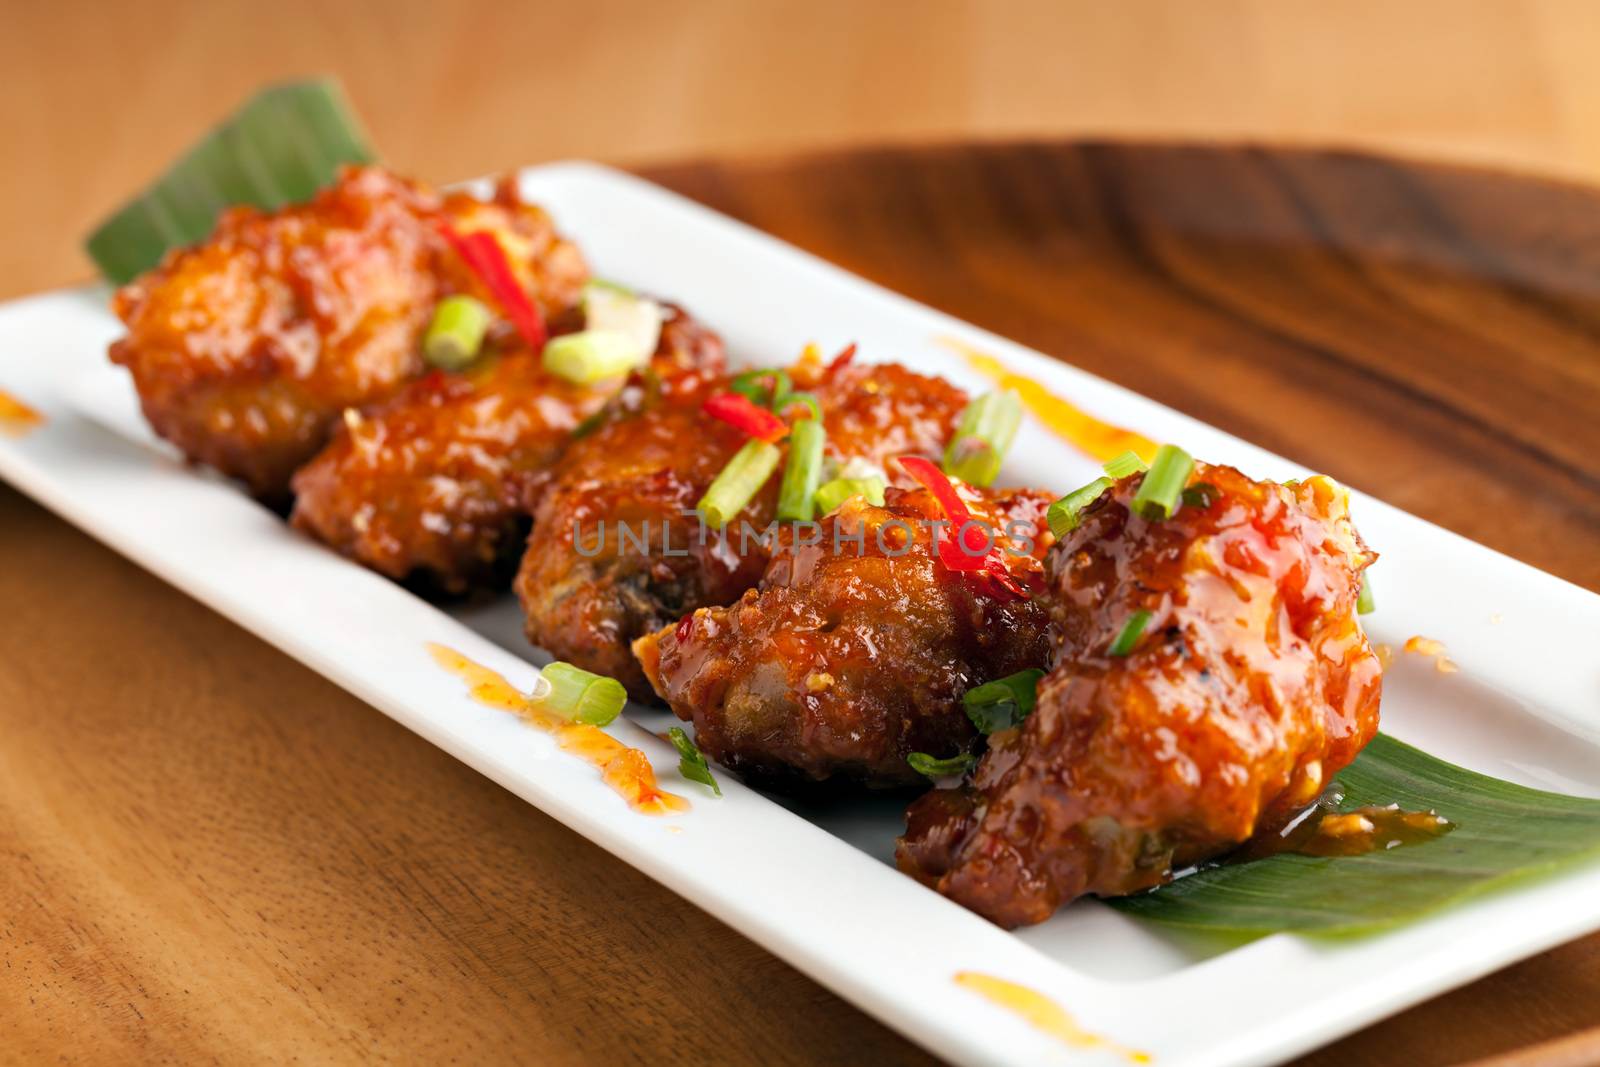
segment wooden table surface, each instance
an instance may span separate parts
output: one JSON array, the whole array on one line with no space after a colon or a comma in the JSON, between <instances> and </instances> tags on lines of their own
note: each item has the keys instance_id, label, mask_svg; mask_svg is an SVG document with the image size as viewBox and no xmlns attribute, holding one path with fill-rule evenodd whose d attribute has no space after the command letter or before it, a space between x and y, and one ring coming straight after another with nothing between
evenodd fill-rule
<instances>
[{"instance_id":1,"label":"wooden table surface","mask_svg":"<svg viewBox=\"0 0 1600 1067\"><path fill-rule=\"evenodd\" d=\"M331 685L2 486L0 493L0 837L0 1058L18 1061L395 1060L688 1063L926 1062L926 1055L749 942ZM891 287L1108 377L1593 590L1600 583L1600 196L1577 188L1342 155L1029 143L976 148L862 151L758 163L661 167L646 174ZM1600 1024L1600 936L1544 954L1411 1010L1309 1057L1314 1064L1445 1065Z\"/></svg>"},{"instance_id":2,"label":"wooden table surface","mask_svg":"<svg viewBox=\"0 0 1600 1067\"><path fill-rule=\"evenodd\" d=\"M386 156L409 172L442 181L568 156L632 162L793 153L841 146L1096 135L1254 139L1276 143L1357 145L1594 179L1600 172L1600 4L1587 0L1017 0L684 0L670 4L631 0L336 0L118 0L0 0L0 139L10 164L0 172L0 296L45 287L88 274L76 239L176 156L203 128L268 81L325 72L339 75Z\"/></svg>"}]
</instances>

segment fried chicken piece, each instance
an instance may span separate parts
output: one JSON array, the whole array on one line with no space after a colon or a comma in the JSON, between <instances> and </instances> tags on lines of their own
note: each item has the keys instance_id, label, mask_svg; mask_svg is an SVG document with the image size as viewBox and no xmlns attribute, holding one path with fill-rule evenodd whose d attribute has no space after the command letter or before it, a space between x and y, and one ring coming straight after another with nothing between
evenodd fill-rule
<instances>
[{"instance_id":1,"label":"fried chicken piece","mask_svg":"<svg viewBox=\"0 0 1600 1067\"><path fill-rule=\"evenodd\" d=\"M965 691L994 679L1047 664L1047 615L1039 600L1020 598L995 585L987 574L951 570L935 557L932 523L944 514L929 491L890 489L882 508L856 496L820 522L820 532L786 526L762 582L731 606L702 608L678 624L640 639L634 647L646 675L679 718L693 722L700 750L754 784L812 791L819 786L889 788L926 783L906 761L913 751L947 756L970 750L979 738L960 700ZM1042 556L1052 539L1042 517L1052 498L1038 491L961 489L975 520L989 527L994 548L1019 586L1042 586Z\"/></svg>"},{"instance_id":2,"label":"fried chicken piece","mask_svg":"<svg viewBox=\"0 0 1600 1067\"><path fill-rule=\"evenodd\" d=\"M586 387L572 384L544 371L539 356L519 347L501 355L485 357L464 374L433 373L405 387L400 394L360 414L350 410L329 445L295 475L293 524L351 558L393 579L419 578L426 589L452 594L508 583L529 526L525 500L530 482L546 473L583 420L596 414L621 384L618 380ZM677 308L668 306L651 369L661 379L722 372L724 354L721 339Z\"/></svg>"},{"instance_id":3,"label":"fried chicken piece","mask_svg":"<svg viewBox=\"0 0 1600 1067\"><path fill-rule=\"evenodd\" d=\"M654 700L654 693L630 650L631 643L700 607L731 603L761 578L770 549L755 537L774 517L779 479L776 475L724 532L703 528L693 510L718 473L746 439L740 431L700 412L701 403L718 386L658 393L573 444L534 510L534 526L516 583L530 641L563 660L622 681L636 700ZM790 368L796 386L816 393L828 433L826 460L837 467L854 458L882 467L891 456L907 453L933 454L943 447L968 399L963 391L946 381L922 376L895 364L853 364L823 368L813 359ZM754 533L742 537L746 522Z\"/></svg>"},{"instance_id":4,"label":"fried chicken piece","mask_svg":"<svg viewBox=\"0 0 1600 1067\"><path fill-rule=\"evenodd\" d=\"M1355 612L1364 569L1374 558L1349 522L1347 492L1326 478L1312 478L1294 487L1254 481L1231 468L1200 464L1190 485L1207 484L1210 503L1188 503L1167 521L1153 522L1130 513L1128 505L1143 476L1124 478L1083 513L1082 524L1056 545L1047 560L1056 662L1039 687L1036 709L1021 726L990 735L990 748L966 786L930 792L911 806L897 855L901 869L1004 927L1040 922L1079 895L1119 896L1169 881L1174 871L1228 851L1259 832L1274 831L1311 802L1377 732L1381 668ZM1151 612L1135 648L1125 657L1108 654L1133 612Z\"/></svg>"},{"instance_id":5,"label":"fried chicken piece","mask_svg":"<svg viewBox=\"0 0 1600 1067\"><path fill-rule=\"evenodd\" d=\"M284 503L292 473L321 449L345 409L379 401L425 371L418 342L440 297L462 291L495 302L436 230L441 221L463 232L488 229L500 240L514 271L540 307L551 316L576 304L588 270L576 248L558 236L544 211L520 201L512 184L503 182L491 204L457 192L443 196L374 167L348 168L313 200L268 214L247 207L227 211L205 243L170 253L161 265L118 291L113 306L129 332L111 346L110 358L130 370L150 425L191 459L239 480L264 501Z\"/></svg>"}]
</instances>

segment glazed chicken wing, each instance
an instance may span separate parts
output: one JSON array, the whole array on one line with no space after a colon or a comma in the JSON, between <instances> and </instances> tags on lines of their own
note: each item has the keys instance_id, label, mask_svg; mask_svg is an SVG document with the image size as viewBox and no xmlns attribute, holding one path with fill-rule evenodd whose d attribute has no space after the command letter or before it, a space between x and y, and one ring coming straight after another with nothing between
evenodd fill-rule
<instances>
[{"instance_id":1,"label":"glazed chicken wing","mask_svg":"<svg viewBox=\"0 0 1600 1067\"><path fill-rule=\"evenodd\" d=\"M1200 465L1190 477L1198 495L1166 521L1150 521L1128 510L1143 475L1123 479L1084 511L1081 524L1053 548L1047 563L1056 662L1039 687L1036 709L1019 727L990 735L990 748L966 786L929 792L911 807L897 856L902 869L1004 927L1040 922L1080 894L1121 895L1168 881L1174 871L1228 851L1260 831L1275 829L1316 797L1376 732L1382 675L1355 613L1364 568L1373 560L1348 519L1346 491L1322 477L1292 487L1253 481L1231 468ZM1125 656L1110 651L1138 610L1150 616Z\"/></svg>"},{"instance_id":2,"label":"glazed chicken wing","mask_svg":"<svg viewBox=\"0 0 1600 1067\"><path fill-rule=\"evenodd\" d=\"M416 578L448 594L507 582L527 533L527 487L556 460L581 422L599 411L619 382L579 387L544 371L538 355L521 348L482 359L464 374L433 373L405 387L397 396L359 414L351 409L330 444L294 476L294 524L349 557L395 579ZM661 379L721 372L724 357L720 339L681 311L668 306L651 369Z\"/></svg>"},{"instance_id":3,"label":"glazed chicken wing","mask_svg":"<svg viewBox=\"0 0 1600 1067\"><path fill-rule=\"evenodd\" d=\"M636 699L653 700L653 692L630 650L631 643L700 607L731 602L760 579L769 551L758 539L741 537L743 522L759 532L775 513L778 480L775 476L723 533L704 529L693 512L699 500L745 439L741 432L700 412L709 388L691 390L663 390L573 444L534 510L534 526L516 583L530 640L563 660L622 681ZM817 395L828 435L826 457L836 467L854 458L882 467L893 454L938 452L953 429L968 398L957 386L892 365L849 364L827 368L805 360L790 370L796 385Z\"/></svg>"},{"instance_id":4,"label":"glazed chicken wing","mask_svg":"<svg viewBox=\"0 0 1600 1067\"><path fill-rule=\"evenodd\" d=\"M350 168L311 201L269 214L243 207L225 213L207 242L169 254L161 265L118 291L113 305L128 334L111 346L111 359L129 369L151 426L191 458L238 479L260 498L283 503L294 471L322 447L344 410L380 400L423 372L419 339L439 298L455 291L491 298L437 230L441 222L461 231L488 230L496 235L520 281L547 314L574 306L588 271L575 247L558 236L544 211L520 202L512 185L504 184L491 204L460 193L442 196L373 167Z\"/></svg>"},{"instance_id":5,"label":"glazed chicken wing","mask_svg":"<svg viewBox=\"0 0 1600 1067\"><path fill-rule=\"evenodd\" d=\"M752 782L770 786L812 788L821 783L887 788L927 782L906 761L913 751L946 756L970 750L978 736L960 701L966 691L989 680L1047 664L1047 617L1039 601L1017 596L994 584L988 574L949 570L931 548L940 505L927 490L888 489L883 508L853 497L820 522L820 532L787 527L760 584L731 606L702 609L634 645L650 682L680 718L693 722L701 751ZM1023 587L1042 584L1041 558L1051 539L1042 519L1051 498L1037 491L962 490L974 518L993 530L993 546L1014 579Z\"/></svg>"}]
</instances>

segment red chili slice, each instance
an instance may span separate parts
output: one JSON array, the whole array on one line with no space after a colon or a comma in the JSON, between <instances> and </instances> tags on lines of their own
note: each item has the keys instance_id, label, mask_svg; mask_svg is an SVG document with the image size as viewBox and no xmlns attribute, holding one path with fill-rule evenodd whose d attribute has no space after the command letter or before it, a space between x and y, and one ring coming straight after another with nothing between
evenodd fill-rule
<instances>
[{"instance_id":1,"label":"red chili slice","mask_svg":"<svg viewBox=\"0 0 1600 1067\"><path fill-rule=\"evenodd\" d=\"M948 569L978 574L989 586L990 595L1003 602L1029 599L1029 593L1017 580L1005 563L998 547L989 545L988 532L977 525L967 526L971 519L970 511L951 482L937 465L924 457L904 456L897 459L900 465L935 497L951 526L958 531L965 529L964 543L959 545L952 539L939 539L937 548L940 560Z\"/></svg>"},{"instance_id":2,"label":"red chili slice","mask_svg":"<svg viewBox=\"0 0 1600 1067\"><path fill-rule=\"evenodd\" d=\"M766 441L774 441L788 432L788 426L774 413L753 403L749 398L741 394L728 392L713 394L703 404L702 411L741 430L751 437Z\"/></svg>"},{"instance_id":3,"label":"red chili slice","mask_svg":"<svg viewBox=\"0 0 1600 1067\"><path fill-rule=\"evenodd\" d=\"M953 538L938 540L939 558L951 569L965 571L982 570L990 549L988 533L977 525L969 525L972 516L954 486L938 466L924 457L902 456L897 459L903 469L925 487L934 496L960 543Z\"/></svg>"},{"instance_id":4,"label":"red chili slice","mask_svg":"<svg viewBox=\"0 0 1600 1067\"><path fill-rule=\"evenodd\" d=\"M856 354L857 344L852 342L830 361L826 368L827 373L832 374L850 364Z\"/></svg>"},{"instance_id":5,"label":"red chili slice","mask_svg":"<svg viewBox=\"0 0 1600 1067\"><path fill-rule=\"evenodd\" d=\"M493 234L482 230L462 234L448 224L441 222L438 230L476 276L481 280L524 339L535 352L541 351L547 339L547 330L541 313L517 280L505 251Z\"/></svg>"},{"instance_id":6,"label":"red chili slice","mask_svg":"<svg viewBox=\"0 0 1600 1067\"><path fill-rule=\"evenodd\" d=\"M1002 602L1031 599L1029 592L1016 578L998 555L991 554L985 561L985 575L992 584L991 595Z\"/></svg>"}]
</instances>

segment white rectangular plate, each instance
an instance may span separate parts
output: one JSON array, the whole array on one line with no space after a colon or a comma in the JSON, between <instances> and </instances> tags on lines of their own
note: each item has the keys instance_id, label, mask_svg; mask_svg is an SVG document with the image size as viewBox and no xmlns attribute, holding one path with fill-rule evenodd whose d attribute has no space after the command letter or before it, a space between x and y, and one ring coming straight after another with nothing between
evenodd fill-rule
<instances>
[{"instance_id":1,"label":"white rectangular plate","mask_svg":"<svg viewBox=\"0 0 1600 1067\"><path fill-rule=\"evenodd\" d=\"M1088 1030L1150 1053L1162 1066L1275 1062L1600 925L1600 865L1591 865L1466 904L1379 936L1337 941L1278 935L1241 944L1175 934L1083 901L1036 928L1009 934L899 875L888 862L901 805L879 801L823 812L775 802L724 777L722 801L677 778L675 754L654 735L663 713L634 708L610 732L647 752L669 787L693 797L693 810L668 819L640 816L547 737L476 703L428 657L426 642L446 643L528 685L537 655L523 644L515 602L447 613L308 541L224 482L186 468L143 427L127 378L105 362L105 346L119 333L100 289L52 293L0 307L0 386L43 412L44 425L0 443L0 475L129 557L251 630L752 938L935 1053L960 1063L1121 1063L1113 1050L1068 1046L952 982L958 971L982 971L1047 993ZM1102 418L1264 477L1305 476L1298 466L1084 373L882 290L768 237L637 179L579 162L525 171L524 195L549 207L602 274L681 301L723 334L741 361L788 361L808 339L832 348L857 340L866 359L897 359L980 390L986 384L935 339L950 336L987 351ZM1414 633L1444 640L1461 673L1445 676L1420 657L1401 656L1386 681L1382 719L1387 731L1464 766L1534 786L1600 797L1600 598L1359 494L1354 514L1367 540L1381 551L1381 608L1369 624L1375 640L1397 646ZM1022 431L1004 481L1070 490L1096 474L1095 465L1035 425Z\"/></svg>"}]
</instances>

